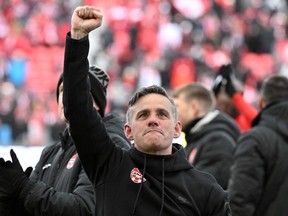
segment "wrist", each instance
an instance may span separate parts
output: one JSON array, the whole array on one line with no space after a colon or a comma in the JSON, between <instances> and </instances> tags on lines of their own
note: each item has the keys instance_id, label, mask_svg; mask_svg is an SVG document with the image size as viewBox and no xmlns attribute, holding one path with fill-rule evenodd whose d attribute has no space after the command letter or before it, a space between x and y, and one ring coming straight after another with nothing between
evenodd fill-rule
<instances>
[{"instance_id":1,"label":"wrist","mask_svg":"<svg viewBox=\"0 0 288 216\"><path fill-rule=\"evenodd\" d=\"M79 30L71 29L71 38L77 40L79 40L87 36L89 34L85 32Z\"/></svg>"},{"instance_id":2,"label":"wrist","mask_svg":"<svg viewBox=\"0 0 288 216\"><path fill-rule=\"evenodd\" d=\"M233 91L229 90L231 91L227 92L230 97L234 97L234 95L238 92L231 90Z\"/></svg>"}]
</instances>

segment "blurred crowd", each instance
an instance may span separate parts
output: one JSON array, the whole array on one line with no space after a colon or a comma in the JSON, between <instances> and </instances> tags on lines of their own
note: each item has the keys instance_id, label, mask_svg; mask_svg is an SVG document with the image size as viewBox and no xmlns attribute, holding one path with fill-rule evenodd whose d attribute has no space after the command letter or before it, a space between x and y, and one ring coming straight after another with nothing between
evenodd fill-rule
<instances>
[{"instance_id":1,"label":"blurred crowd","mask_svg":"<svg viewBox=\"0 0 288 216\"><path fill-rule=\"evenodd\" d=\"M105 16L105 25L101 28L100 33L89 35L93 38L90 45L89 61L92 65L96 65L106 71L110 77L108 96L109 103L107 111L116 112L120 114L126 111L125 105L135 89L152 84L163 85L169 92L182 85L192 82L199 82L211 89L217 71L221 65L232 62L236 70L236 75L243 85L244 98L251 104L256 104L259 86L264 78L271 74L283 74L288 76L287 4L286 0L167 0L89 0L83 1L61 0L0 0L0 138L0 145L16 144L29 146L36 145L47 145L57 137L57 132L63 125L59 123L58 118L55 89L57 81L62 71L65 36L69 29L70 18L74 8L80 5L94 5L103 9Z\"/></svg>"}]
</instances>

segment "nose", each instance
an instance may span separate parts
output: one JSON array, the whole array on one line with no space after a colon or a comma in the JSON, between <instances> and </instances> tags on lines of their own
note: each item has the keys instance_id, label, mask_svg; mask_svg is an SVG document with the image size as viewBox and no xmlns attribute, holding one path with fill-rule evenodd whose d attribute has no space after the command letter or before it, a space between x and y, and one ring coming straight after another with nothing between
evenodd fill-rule
<instances>
[{"instance_id":1,"label":"nose","mask_svg":"<svg viewBox=\"0 0 288 216\"><path fill-rule=\"evenodd\" d=\"M156 114L154 114L150 116L148 120L148 124L149 128L151 126L158 126L159 124L158 118Z\"/></svg>"}]
</instances>

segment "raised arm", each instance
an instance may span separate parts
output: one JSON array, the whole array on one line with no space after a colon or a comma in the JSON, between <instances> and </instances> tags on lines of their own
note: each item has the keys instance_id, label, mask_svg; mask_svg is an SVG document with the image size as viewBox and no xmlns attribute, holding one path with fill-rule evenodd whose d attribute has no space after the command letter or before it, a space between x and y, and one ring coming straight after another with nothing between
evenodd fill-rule
<instances>
[{"instance_id":1,"label":"raised arm","mask_svg":"<svg viewBox=\"0 0 288 216\"><path fill-rule=\"evenodd\" d=\"M69 129L84 168L93 185L104 182L103 181L108 174L102 170L104 169L108 172L112 172L112 169L105 169L105 167L110 166L114 167L118 165L121 158L117 157L116 148L109 137L104 124L100 115L93 106L93 101L91 93L91 85L88 74L89 68L89 63L87 58L89 51L89 44L88 33L101 26L102 18L102 13L94 7L90 6L85 6L76 8L72 16L71 22L71 32L67 34L64 61L64 72L63 83L64 89L63 96L64 110L65 116L69 123Z\"/></svg>"}]
</instances>

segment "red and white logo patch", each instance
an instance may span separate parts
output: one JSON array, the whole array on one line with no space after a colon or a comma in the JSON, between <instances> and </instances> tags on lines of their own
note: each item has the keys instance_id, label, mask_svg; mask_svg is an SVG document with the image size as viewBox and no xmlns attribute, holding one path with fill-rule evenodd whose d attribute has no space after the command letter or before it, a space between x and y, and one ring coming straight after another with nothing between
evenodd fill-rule
<instances>
[{"instance_id":1,"label":"red and white logo patch","mask_svg":"<svg viewBox=\"0 0 288 216\"><path fill-rule=\"evenodd\" d=\"M190 154L188 160L190 163L193 163L197 153L198 152L197 149L193 149Z\"/></svg>"},{"instance_id":2,"label":"red and white logo patch","mask_svg":"<svg viewBox=\"0 0 288 216\"><path fill-rule=\"evenodd\" d=\"M138 183L137 184L142 182L142 178L143 178L143 182L147 181L146 180L142 175L138 168L133 168L130 173L130 177L131 179L134 183Z\"/></svg>"},{"instance_id":3,"label":"red and white logo patch","mask_svg":"<svg viewBox=\"0 0 288 216\"><path fill-rule=\"evenodd\" d=\"M71 169L73 167L78 156L78 154L74 154L76 155L73 155L67 164L66 168L69 169Z\"/></svg>"}]
</instances>

